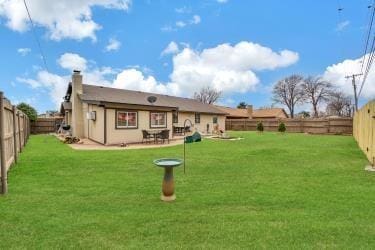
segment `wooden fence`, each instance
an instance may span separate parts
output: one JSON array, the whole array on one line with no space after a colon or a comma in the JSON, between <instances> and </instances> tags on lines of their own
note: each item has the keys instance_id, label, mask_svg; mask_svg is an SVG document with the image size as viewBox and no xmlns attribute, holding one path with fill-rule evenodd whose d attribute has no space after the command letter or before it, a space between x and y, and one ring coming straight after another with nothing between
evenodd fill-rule
<instances>
[{"instance_id":1,"label":"wooden fence","mask_svg":"<svg viewBox=\"0 0 375 250\"><path fill-rule=\"evenodd\" d=\"M64 118L39 118L35 121L32 121L31 124L31 133L34 134L52 133L57 131L59 125L62 123L63 119Z\"/></svg>"},{"instance_id":2,"label":"wooden fence","mask_svg":"<svg viewBox=\"0 0 375 250\"><path fill-rule=\"evenodd\" d=\"M375 100L368 103L363 107L355 113L353 121L353 133L354 137L358 143L359 146L363 151L366 155L369 161L374 165L375 161Z\"/></svg>"},{"instance_id":3,"label":"wooden fence","mask_svg":"<svg viewBox=\"0 0 375 250\"><path fill-rule=\"evenodd\" d=\"M5 98L2 92L0 92L0 160L0 180L1 184L0 193L5 194L7 193L7 173L12 164L17 162L19 153L21 152L25 145L29 137L30 132L29 119L23 112L19 110L14 106L12 106L9 100Z\"/></svg>"},{"instance_id":4,"label":"wooden fence","mask_svg":"<svg viewBox=\"0 0 375 250\"><path fill-rule=\"evenodd\" d=\"M283 122L286 126L286 131L289 132L312 133L313 134L352 134L352 118L310 118L306 119L269 119L265 120L243 119L226 119L226 130L249 131L255 131L257 124L261 121L264 127L264 131L277 131L280 123Z\"/></svg>"}]
</instances>

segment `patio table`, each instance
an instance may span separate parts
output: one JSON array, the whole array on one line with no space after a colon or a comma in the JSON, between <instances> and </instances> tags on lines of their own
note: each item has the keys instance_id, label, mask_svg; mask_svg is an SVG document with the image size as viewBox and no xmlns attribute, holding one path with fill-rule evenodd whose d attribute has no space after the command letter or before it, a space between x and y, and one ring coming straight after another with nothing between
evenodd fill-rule
<instances>
[{"instance_id":1,"label":"patio table","mask_svg":"<svg viewBox=\"0 0 375 250\"><path fill-rule=\"evenodd\" d=\"M161 133L161 131L159 130L147 130L148 133L153 136L154 140L154 143L156 143L157 137L157 135Z\"/></svg>"}]
</instances>

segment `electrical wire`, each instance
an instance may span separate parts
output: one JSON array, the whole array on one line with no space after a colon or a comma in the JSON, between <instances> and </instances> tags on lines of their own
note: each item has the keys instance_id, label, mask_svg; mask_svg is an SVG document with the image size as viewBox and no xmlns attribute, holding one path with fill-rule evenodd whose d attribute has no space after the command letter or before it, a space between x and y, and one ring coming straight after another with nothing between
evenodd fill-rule
<instances>
[{"instance_id":1,"label":"electrical wire","mask_svg":"<svg viewBox=\"0 0 375 250\"><path fill-rule=\"evenodd\" d=\"M39 49L43 62L45 68L47 72L49 71L47 65L46 57L45 56L43 52L41 44L39 40L36 32L34 23L31 16L29 9L27 5L26 0L23 0L25 8L27 12L29 20L30 21L32 30L34 37Z\"/></svg>"}]
</instances>

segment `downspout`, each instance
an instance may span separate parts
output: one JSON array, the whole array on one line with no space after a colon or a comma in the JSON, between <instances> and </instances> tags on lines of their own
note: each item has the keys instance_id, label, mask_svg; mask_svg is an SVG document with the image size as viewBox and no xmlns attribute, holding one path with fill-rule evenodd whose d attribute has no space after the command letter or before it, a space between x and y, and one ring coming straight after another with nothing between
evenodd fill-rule
<instances>
[{"instance_id":1,"label":"downspout","mask_svg":"<svg viewBox=\"0 0 375 250\"><path fill-rule=\"evenodd\" d=\"M107 110L104 106L104 145L108 144L107 143Z\"/></svg>"}]
</instances>

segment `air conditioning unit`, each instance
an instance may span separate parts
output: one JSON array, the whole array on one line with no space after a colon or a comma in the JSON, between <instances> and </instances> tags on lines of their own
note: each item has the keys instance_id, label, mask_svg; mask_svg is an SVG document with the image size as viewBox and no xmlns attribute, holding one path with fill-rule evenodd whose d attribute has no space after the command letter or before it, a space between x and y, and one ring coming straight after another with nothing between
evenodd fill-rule
<instances>
[{"instance_id":1,"label":"air conditioning unit","mask_svg":"<svg viewBox=\"0 0 375 250\"><path fill-rule=\"evenodd\" d=\"M95 121L96 119L96 111L90 111L92 112L87 112L86 114L87 120L90 120Z\"/></svg>"}]
</instances>

